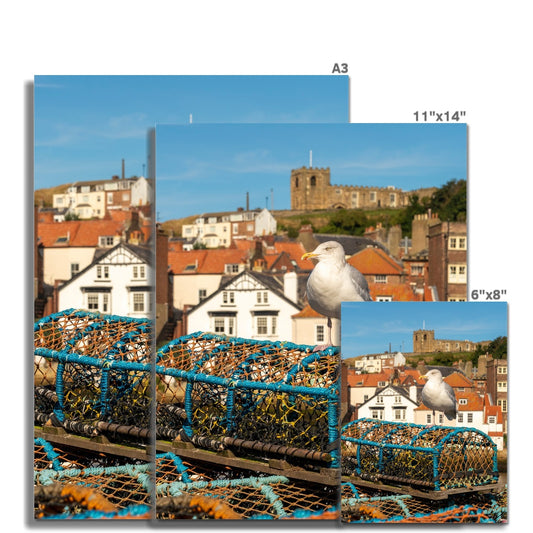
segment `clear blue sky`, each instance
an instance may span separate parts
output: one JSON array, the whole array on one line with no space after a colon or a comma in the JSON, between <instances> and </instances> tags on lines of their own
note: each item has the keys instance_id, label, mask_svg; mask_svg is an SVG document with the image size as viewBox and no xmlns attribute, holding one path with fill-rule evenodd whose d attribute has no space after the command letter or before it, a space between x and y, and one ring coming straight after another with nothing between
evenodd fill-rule
<instances>
[{"instance_id":1,"label":"clear blue sky","mask_svg":"<svg viewBox=\"0 0 533 533\"><path fill-rule=\"evenodd\" d=\"M412 332L418 329L434 330L436 338L474 341L491 340L500 336L507 336L507 302L380 302L364 303L348 302L342 304L341 343L343 357L351 357L373 353L381 353L389 351L389 342L393 351L412 352Z\"/></svg>"},{"instance_id":2,"label":"clear blue sky","mask_svg":"<svg viewBox=\"0 0 533 533\"><path fill-rule=\"evenodd\" d=\"M232 210L245 205L247 191L250 198L250 207L271 207L272 188L274 209L290 209L290 170L309 165L309 153L311 149L313 167L331 167L331 184L388 186L394 185L408 191L419 187L440 186L452 179L467 179L467 132L465 124L203 124L156 127L156 156L157 178L156 208L159 221L208 212Z\"/></svg>"},{"instance_id":3,"label":"clear blue sky","mask_svg":"<svg viewBox=\"0 0 533 533\"><path fill-rule=\"evenodd\" d=\"M122 159L125 159L125 176L140 175L147 169L146 130L158 124L187 124L192 113L193 123L259 122L347 122L349 118L349 80L347 76L74 76L63 76L36 76L34 80L34 109L35 189L76 181L94 179L107 179L116 174L121 175Z\"/></svg>"}]
</instances>

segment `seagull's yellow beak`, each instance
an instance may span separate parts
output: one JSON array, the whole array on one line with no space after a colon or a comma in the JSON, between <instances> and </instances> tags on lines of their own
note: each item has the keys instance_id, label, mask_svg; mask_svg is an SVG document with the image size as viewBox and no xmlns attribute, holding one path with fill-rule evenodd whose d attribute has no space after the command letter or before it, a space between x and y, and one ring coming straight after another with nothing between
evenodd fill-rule
<instances>
[{"instance_id":1,"label":"seagull's yellow beak","mask_svg":"<svg viewBox=\"0 0 533 533\"><path fill-rule=\"evenodd\" d=\"M428 376L426 375L421 375L420 378L424 379L428 379Z\"/></svg>"},{"instance_id":2,"label":"seagull's yellow beak","mask_svg":"<svg viewBox=\"0 0 533 533\"><path fill-rule=\"evenodd\" d=\"M303 254L301 258L303 261L303 259L307 259L317 257L317 254L316 254L312 252L308 252L308 253Z\"/></svg>"}]
</instances>

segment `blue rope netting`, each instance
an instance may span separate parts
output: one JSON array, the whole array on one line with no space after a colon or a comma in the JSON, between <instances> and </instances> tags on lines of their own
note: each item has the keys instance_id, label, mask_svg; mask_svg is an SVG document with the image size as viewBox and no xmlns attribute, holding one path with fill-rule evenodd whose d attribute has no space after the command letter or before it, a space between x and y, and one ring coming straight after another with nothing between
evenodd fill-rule
<instances>
[{"instance_id":1,"label":"blue rope netting","mask_svg":"<svg viewBox=\"0 0 533 533\"><path fill-rule=\"evenodd\" d=\"M372 476L385 480L408 482L438 491L448 489L491 484L498 481L497 456L496 445L488 435L475 428L435 426L428 427L410 423L401 423L370 419L358 419L342 427L341 440L345 447L343 454L343 475Z\"/></svg>"},{"instance_id":2,"label":"blue rope netting","mask_svg":"<svg viewBox=\"0 0 533 533\"><path fill-rule=\"evenodd\" d=\"M68 309L43 318L34 324L35 347L33 352L36 356L56 365L53 385L56 396L53 412L60 422L70 419L83 422L87 419L96 419L131 425L131 419L146 407L147 397L134 392L143 387L151 372L150 349L151 324L149 320L94 313L72 309ZM130 409L135 402L139 402L136 413L127 413L128 419L121 419L120 409L127 405Z\"/></svg>"},{"instance_id":3,"label":"blue rope netting","mask_svg":"<svg viewBox=\"0 0 533 533\"><path fill-rule=\"evenodd\" d=\"M327 419L326 437L327 445L321 446L331 454L333 468L339 465L338 443L339 439L339 394L338 349L333 347L320 352L313 352L313 347L286 342L270 342L196 332L173 340L159 349L156 356L156 375L161 379L172 378L186 383L183 401L185 416L179 426L189 437L204 435L206 425L217 426L210 437L229 436L253 440L249 435L254 432L254 416L259 420L268 414L270 426L284 425L285 429L278 431L278 435L291 431L291 425L297 418L316 410L316 419ZM312 427L297 430L301 440L296 447L306 447L301 436ZM208 415L200 408L207 405L212 406L212 412ZM290 446L289 437L286 442L281 437L276 443ZM270 428L264 428L261 432L264 437ZM277 420L272 413L273 408L277 410ZM157 425L166 424L161 419ZM262 440L258 435L255 440Z\"/></svg>"}]
</instances>

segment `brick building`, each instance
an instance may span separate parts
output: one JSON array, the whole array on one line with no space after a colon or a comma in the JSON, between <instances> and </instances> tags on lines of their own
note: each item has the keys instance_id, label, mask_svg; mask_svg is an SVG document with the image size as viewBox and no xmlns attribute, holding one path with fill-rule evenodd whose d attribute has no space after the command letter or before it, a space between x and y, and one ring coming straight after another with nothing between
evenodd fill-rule
<instances>
[{"instance_id":1,"label":"brick building","mask_svg":"<svg viewBox=\"0 0 533 533\"><path fill-rule=\"evenodd\" d=\"M466 222L437 222L428 225L428 283L436 288L439 301L467 301L467 227Z\"/></svg>"},{"instance_id":2,"label":"brick building","mask_svg":"<svg viewBox=\"0 0 533 533\"><path fill-rule=\"evenodd\" d=\"M487 391L491 396L495 405L500 406L503 415L504 427L504 433L507 433L508 399L508 370L507 359L493 359L491 355L487 354L486 364L487 386Z\"/></svg>"}]
</instances>

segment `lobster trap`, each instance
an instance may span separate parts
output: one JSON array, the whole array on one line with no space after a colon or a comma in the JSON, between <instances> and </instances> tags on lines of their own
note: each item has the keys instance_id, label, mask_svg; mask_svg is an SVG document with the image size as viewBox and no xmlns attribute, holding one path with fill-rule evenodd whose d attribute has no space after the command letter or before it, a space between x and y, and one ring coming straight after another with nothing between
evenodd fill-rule
<instances>
[{"instance_id":1,"label":"lobster trap","mask_svg":"<svg viewBox=\"0 0 533 533\"><path fill-rule=\"evenodd\" d=\"M298 482L281 475L259 475L252 471L227 467L222 464L214 465L197 461L191 462L173 453L166 452L156 455L156 518L160 520L185 519L257 519L261 520L282 519L338 519L338 487L327 487L322 485Z\"/></svg>"},{"instance_id":2,"label":"lobster trap","mask_svg":"<svg viewBox=\"0 0 533 533\"><path fill-rule=\"evenodd\" d=\"M419 498L409 494L388 494L381 491L374 491L362 490L351 483L345 481L341 488L341 521L349 523L414 523L425 524L448 523L501 523L507 521L507 490L505 489L496 494L490 494L472 493L467 495L463 494L443 500L430 500Z\"/></svg>"},{"instance_id":3,"label":"lobster trap","mask_svg":"<svg viewBox=\"0 0 533 533\"><path fill-rule=\"evenodd\" d=\"M365 483L369 486L381 484L395 485L424 492L448 494L482 490L497 486L498 478L496 446L488 436L479 430L472 428L433 426L429 427L405 423L398 423L369 419L360 419L345 425L341 431L342 451L342 475L356 483Z\"/></svg>"},{"instance_id":4,"label":"lobster trap","mask_svg":"<svg viewBox=\"0 0 533 533\"><path fill-rule=\"evenodd\" d=\"M156 423L158 439L189 441L198 447L218 450L238 449L239 453L258 456L276 454L288 458L335 467L340 465L338 445L339 429L339 364L338 351L334 348L312 353L312 347L283 342L269 342L227 337L203 333L194 333L172 341L158 350L156 364L156 394L157 400Z\"/></svg>"},{"instance_id":5,"label":"lobster trap","mask_svg":"<svg viewBox=\"0 0 533 533\"><path fill-rule=\"evenodd\" d=\"M151 400L151 322L146 319L137 319L69 309L43 318L34 324L34 402L35 420L36 424L60 426L70 432L88 436L95 436L104 433L125 438L147 439L149 435Z\"/></svg>"},{"instance_id":6,"label":"lobster trap","mask_svg":"<svg viewBox=\"0 0 533 533\"><path fill-rule=\"evenodd\" d=\"M88 518L117 519L151 519L151 507L153 483L151 479L153 470L152 464L140 461L127 463L118 458L111 459L103 454L89 454L85 451L57 447L45 439L38 438L34 440L34 517L40 519L84 519Z\"/></svg>"},{"instance_id":7,"label":"lobster trap","mask_svg":"<svg viewBox=\"0 0 533 533\"><path fill-rule=\"evenodd\" d=\"M69 309L43 318L34 325L34 406L36 423L59 425L73 432L91 436L110 429L116 434L134 434L138 437L146 436L150 423L150 355L151 321L145 320L93 313Z\"/></svg>"}]
</instances>

